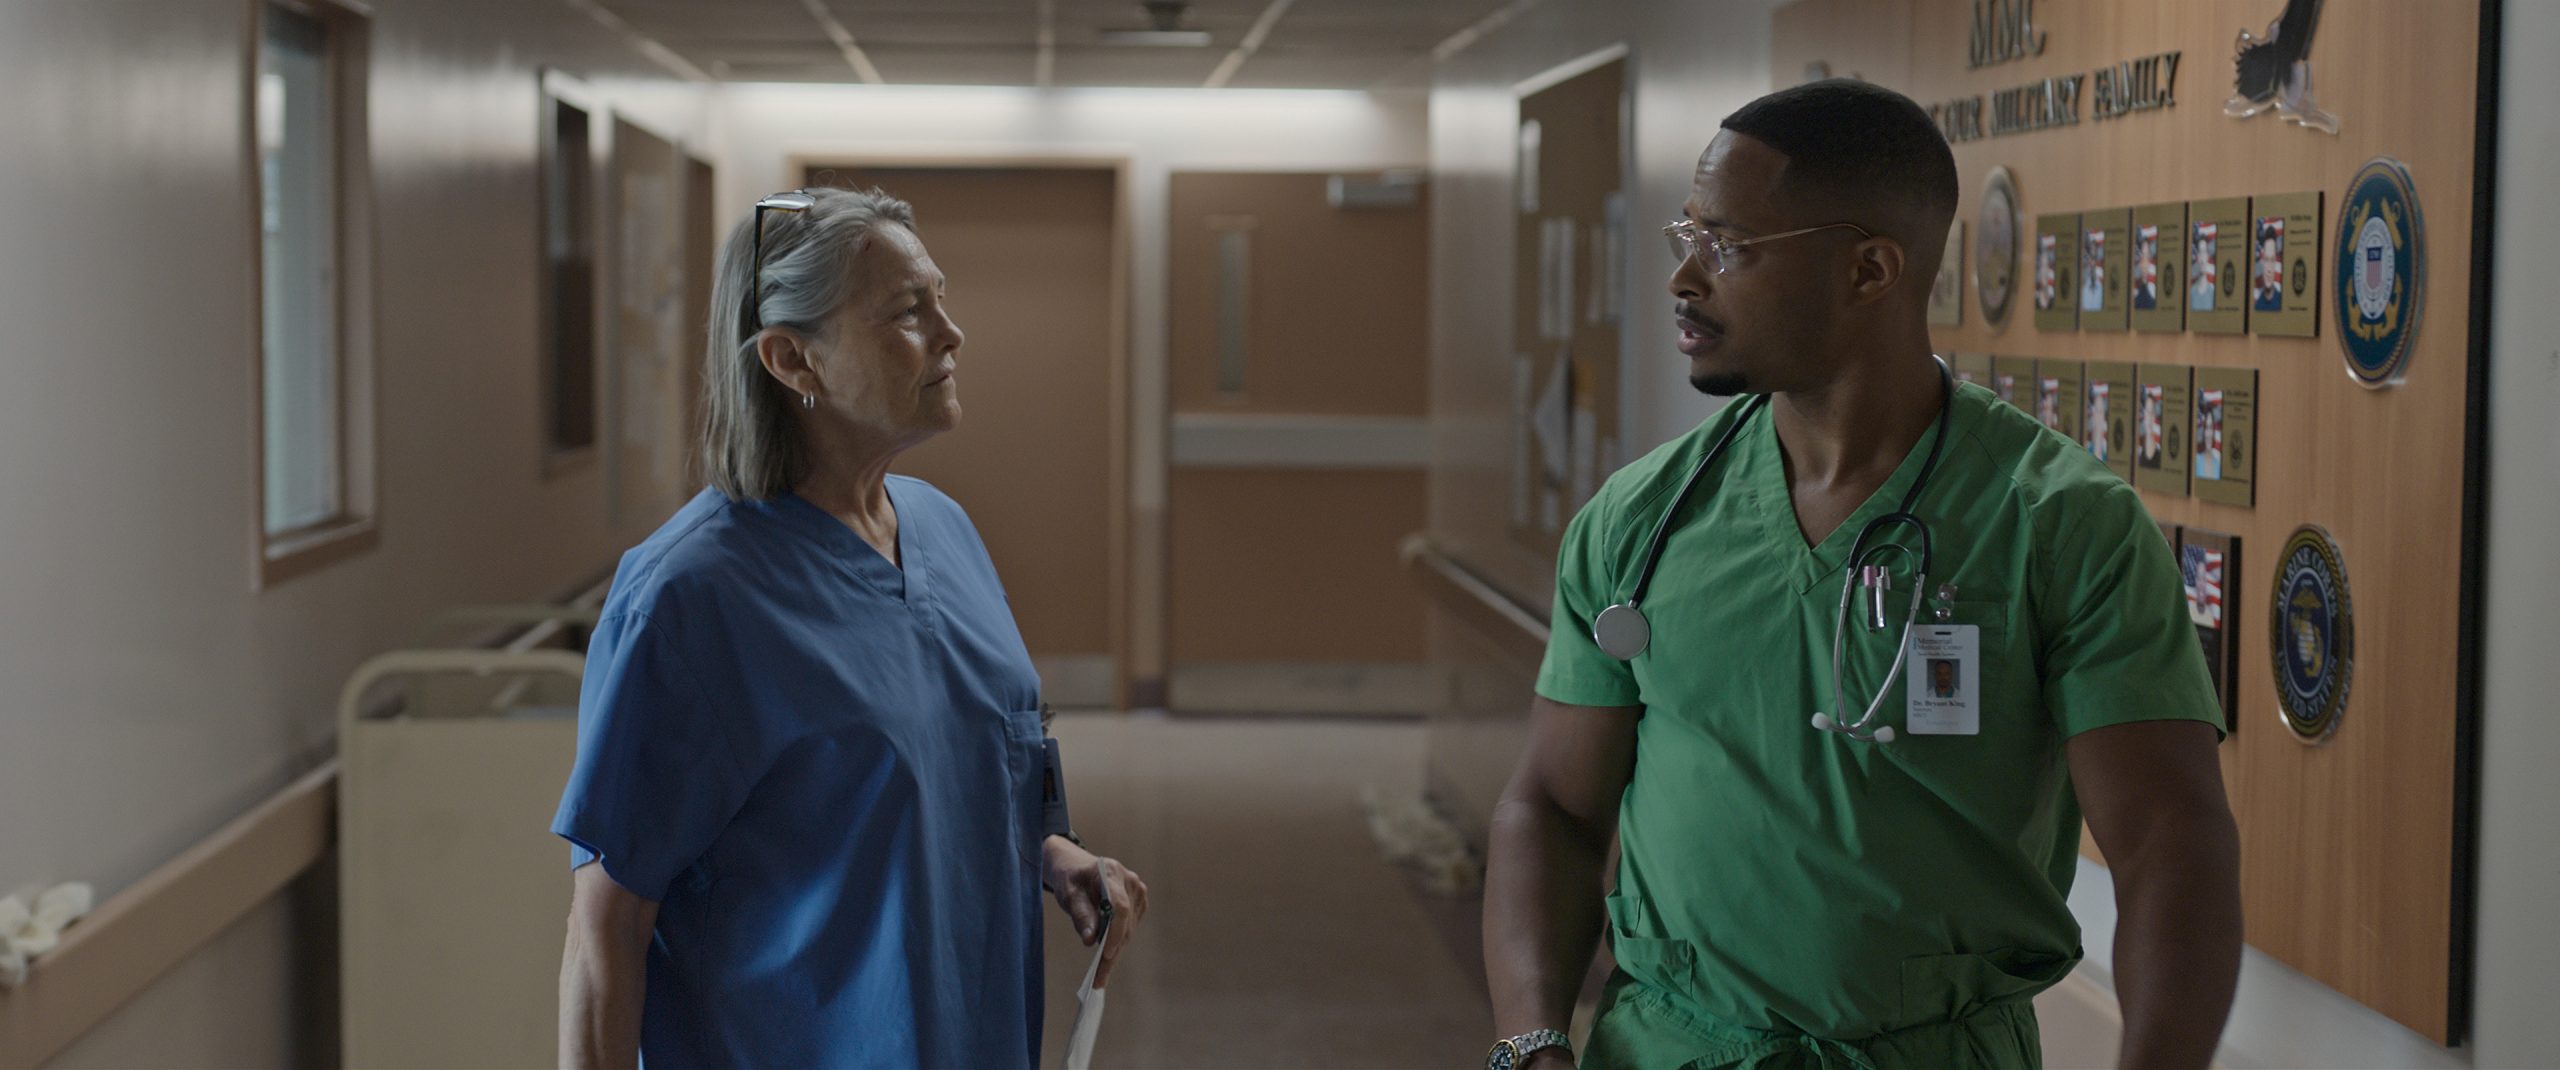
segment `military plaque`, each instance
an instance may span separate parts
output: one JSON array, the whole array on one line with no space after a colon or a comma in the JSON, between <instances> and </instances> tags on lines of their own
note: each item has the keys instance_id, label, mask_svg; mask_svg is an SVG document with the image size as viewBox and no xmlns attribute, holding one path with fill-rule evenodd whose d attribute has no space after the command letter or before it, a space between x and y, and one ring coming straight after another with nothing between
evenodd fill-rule
<instances>
[{"instance_id":1,"label":"military plaque","mask_svg":"<svg viewBox=\"0 0 2560 1070\"><path fill-rule=\"evenodd\" d=\"M2136 378L2133 364L2093 361L2084 365L2081 441L2091 454L2122 478L2134 479L2133 429L2135 418Z\"/></svg>"},{"instance_id":2,"label":"military plaque","mask_svg":"<svg viewBox=\"0 0 2560 1070\"><path fill-rule=\"evenodd\" d=\"M2015 273L2021 227L2017 194L2011 174L2003 167L1995 167L1988 176L1982 198L1974 258L1974 273L1977 304L1986 325L1996 329L2004 325L2015 296Z\"/></svg>"},{"instance_id":3,"label":"military plaque","mask_svg":"<svg viewBox=\"0 0 2560 1070\"><path fill-rule=\"evenodd\" d=\"M2083 214L2080 226L2079 326L2084 330L2124 331L2127 327L2129 266L2131 254L2129 210L2116 209Z\"/></svg>"},{"instance_id":4,"label":"military plaque","mask_svg":"<svg viewBox=\"0 0 2560 1070\"><path fill-rule=\"evenodd\" d=\"M2189 490L2187 432L2190 416L2190 368L2185 366L2143 364L2136 371L2136 439L2134 465L2136 485L2144 489L2184 496Z\"/></svg>"},{"instance_id":5,"label":"military plaque","mask_svg":"<svg viewBox=\"0 0 2560 1070\"><path fill-rule=\"evenodd\" d=\"M2131 329L2141 332L2178 332L2184 330L2186 305L2180 286L2186 268L2187 208L2182 202L2135 208L2131 214L2131 258L2128 305Z\"/></svg>"},{"instance_id":6,"label":"military plaque","mask_svg":"<svg viewBox=\"0 0 2560 1070\"><path fill-rule=\"evenodd\" d=\"M2366 164L2351 182L2340 214L2335 292L2332 297L2341 344L2350 374L2362 385L2378 388L2398 383L2406 371L2418 327L2424 287L2423 219L2407 166L2392 158L2378 157Z\"/></svg>"},{"instance_id":7,"label":"military plaque","mask_svg":"<svg viewBox=\"0 0 2560 1070\"><path fill-rule=\"evenodd\" d=\"M2343 716L2353 669L2353 613L2342 555L2334 539L2322 527L2304 525L2288 540L2278 558L2271 607L2271 653L2278 701L2288 730L2305 743L2321 743L2335 735Z\"/></svg>"},{"instance_id":8,"label":"military plaque","mask_svg":"<svg viewBox=\"0 0 2560 1070\"><path fill-rule=\"evenodd\" d=\"M2243 198L2193 202L2188 209L2187 274L2187 325L2193 332L2211 334L2240 334L2246 331L2248 300L2243 253L2248 245L2249 200Z\"/></svg>"},{"instance_id":9,"label":"military plaque","mask_svg":"<svg viewBox=\"0 0 2560 1070\"><path fill-rule=\"evenodd\" d=\"M1992 360L1991 389L2002 400L2024 411L2032 411L2036 362L2033 358L1994 356Z\"/></svg>"},{"instance_id":10,"label":"military plaque","mask_svg":"<svg viewBox=\"0 0 2560 1070\"><path fill-rule=\"evenodd\" d=\"M2065 331L2077 329L2079 313L2078 289L2075 282L2080 251L2079 238L2079 215L2038 216L2034 248L2034 268L2032 282L2035 327L2040 330Z\"/></svg>"},{"instance_id":11,"label":"military plaque","mask_svg":"<svg viewBox=\"0 0 2560 1070\"><path fill-rule=\"evenodd\" d=\"M2255 197L2251 210L2249 276L2249 329L2263 335L2310 337L2317 336L2321 270L2322 196L2320 192Z\"/></svg>"},{"instance_id":12,"label":"military plaque","mask_svg":"<svg viewBox=\"0 0 2560 1070\"><path fill-rule=\"evenodd\" d=\"M2194 496L2202 500L2253 508L2254 504L2255 391L2258 375L2255 369L2199 368L2194 371L2193 439L2191 453Z\"/></svg>"},{"instance_id":13,"label":"military plaque","mask_svg":"<svg viewBox=\"0 0 2560 1070\"><path fill-rule=\"evenodd\" d=\"M2082 432L2084 411L2083 394L2083 365L2077 361L2047 359L2036 360L2036 386L2033 412L2040 422L2077 442L2085 442Z\"/></svg>"},{"instance_id":14,"label":"military plaque","mask_svg":"<svg viewBox=\"0 0 2560 1070\"><path fill-rule=\"evenodd\" d=\"M1992 357L1982 354L1954 354L1949 359L1950 368L1959 382L1976 384L1988 389L1992 389Z\"/></svg>"},{"instance_id":15,"label":"military plaque","mask_svg":"<svg viewBox=\"0 0 2560 1070\"><path fill-rule=\"evenodd\" d=\"M2221 705L2226 731L2237 731L2239 721L2236 715L2238 631L2228 625L2238 614L2236 581L2239 574L2241 540L2236 536L2187 527L2181 530L2177 553L2187 606Z\"/></svg>"},{"instance_id":16,"label":"military plaque","mask_svg":"<svg viewBox=\"0 0 2560 1070\"><path fill-rule=\"evenodd\" d=\"M1963 221L1951 221L1938 272L1932 286L1928 307L1928 323L1938 326L1960 326L1962 317Z\"/></svg>"}]
</instances>

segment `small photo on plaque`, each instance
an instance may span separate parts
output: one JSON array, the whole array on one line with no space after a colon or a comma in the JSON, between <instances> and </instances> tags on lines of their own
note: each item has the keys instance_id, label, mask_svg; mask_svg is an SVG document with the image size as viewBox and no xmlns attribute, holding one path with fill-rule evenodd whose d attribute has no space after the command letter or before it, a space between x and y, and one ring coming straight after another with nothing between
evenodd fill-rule
<instances>
[{"instance_id":1,"label":"small photo on plaque","mask_svg":"<svg viewBox=\"0 0 2560 1070\"><path fill-rule=\"evenodd\" d=\"M2033 300L2036 329L2068 331L2078 327L2079 295L2074 281L2080 256L2079 215L2038 216L2034 250Z\"/></svg>"},{"instance_id":2,"label":"small photo on plaque","mask_svg":"<svg viewBox=\"0 0 2560 1070\"><path fill-rule=\"evenodd\" d=\"M1963 221L1951 222L1937 274L1932 286L1928 307L1928 323L1937 326L1958 326L1962 324L1963 264Z\"/></svg>"},{"instance_id":3,"label":"small photo on plaque","mask_svg":"<svg viewBox=\"0 0 2560 1070\"><path fill-rule=\"evenodd\" d=\"M2249 288L2249 326L2253 332L2264 335L2315 337L2318 332L2322 229L2322 193L2256 197L2252 202Z\"/></svg>"},{"instance_id":4,"label":"small photo on plaque","mask_svg":"<svg viewBox=\"0 0 2560 1070\"><path fill-rule=\"evenodd\" d=\"M2082 428L2084 420L2083 367L2080 362L2049 359L2035 361L2036 386L2033 412L2039 421L2076 442L2083 442Z\"/></svg>"},{"instance_id":5,"label":"small photo on plaque","mask_svg":"<svg viewBox=\"0 0 2560 1070\"><path fill-rule=\"evenodd\" d=\"M2131 268L2130 323L2133 330L2144 332L2176 332L2184 330L2187 300L2181 289L2186 272L2187 214L2182 202L2134 208L2131 218L2132 262Z\"/></svg>"},{"instance_id":6,"label":"small photo on plaque","mask_svg":"<svg viewBox=\"0 0 2560 1070\"><path fill-rule=\"evenodd\" d=\"M2036 361L2032 358L1996 356L1992 359L1991 389L2001 400L2024 411L2032 411Z\"/></svg>"},{"instance_id":7,"label":"small photo on plaque","mask_svg":"<svg viewBox=\"0 0 2560 1070\"><path fill-rule=\"evenodd\" d=\"M2191 203L2188 213L2186 321L2190 331L2211 334L2241 334L2247 330L2248 304L2246 254L2249 243L2249 202L2245 197Z\"/></svg>"},{"instance_id":8,"label":"small photo on plaque","mask_svg":"<svg viewBox=\"0 0 2560 1070\"><path fill-rule=\"evenodd\" d=\"M1949 367L1959 383L1972 383L1988 389L1992 388L1992 358L1984 354L1954 354L1949 357Z\"/></svg>"},{"instance_id":9,"label":"small photo on plaque","mask_svg":"<svg viewBox=\"0 0 2560 1070\"><path fill-rule=\"evenodd\" d=\"M2194 372L2193 493L2198 499L2245 507L2254 507L2255 389L2258 375L2254 369L2198 368Z\"/></svg>"},{"instance_id":10,"label":"small photo on plaque","mask_svg":"<svg viewBox=\"0 0 2560 1070\"><path fill-rule=\"evenodd\" d=\"M2132 364L2112 362L2088 362L2083 368L2081 441L2085 448L2117 475L2130 481L2134 478L2135 369Z\"/></svg>"},{"instance_id":11,"label":"small photo on plaque","mask_svg":"<svg viewBox=\"0 0 2560 1070\"><path fill-rule=\"evenodd\" d=\"M2129 210L2118 209L2084 214L2081 218L2080 253L2079 326L2085 330L2124 330L2127 325L2127 294L2131 248Z\"/></svg>"},{"instance_id":12,"label":"small photo on plaque","mask_svg":"<svg viewBox=\"0 0 2560 1070\"><path fill-rule=\"evenodd\" d=\"M2237 689L2238 632L2232 625L2239 617L2238 597L2241 541L2240 537L2184 526L2175 543L2188 612L2204 654L2210 679L2220 700L2226 733L2238 730L2234 707Z\"/></svg>"},{"instance_id":13,"label":"small photo on plaque","mask_svg":"<svg viewBox=\"0 0 2560 1070\"><path fill-rule=\"evenodd\" d=\"M2136 485L2144 489L2184 496L2189 490L2188 429L2191 416L2190 369L2184 366L2144 364L2136 372L2136 443L2134 461Z\"/></svg>"}]
</instances>

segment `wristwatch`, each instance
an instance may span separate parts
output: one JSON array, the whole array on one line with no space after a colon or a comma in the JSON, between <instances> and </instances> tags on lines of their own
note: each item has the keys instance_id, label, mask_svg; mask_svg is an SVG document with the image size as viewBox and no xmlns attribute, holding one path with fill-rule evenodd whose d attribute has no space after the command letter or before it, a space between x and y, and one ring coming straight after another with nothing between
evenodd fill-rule
<instances>
[{"instance_id":1,"label":"wristwatch","mask_svg":"<svg viewBox=\"0 0 2560 1070\"><path fill-rule=\"evenodd\" d=\"M1515 1070L1533 1053L1551 1047L1563 1047L1570 1059L1571 1049L1569 1039L1564 1033L1553 1029L1540 1029L1514 1037L1496 1041L1488 1055L1487 1070Z\"/></svg>"}]
</instances>

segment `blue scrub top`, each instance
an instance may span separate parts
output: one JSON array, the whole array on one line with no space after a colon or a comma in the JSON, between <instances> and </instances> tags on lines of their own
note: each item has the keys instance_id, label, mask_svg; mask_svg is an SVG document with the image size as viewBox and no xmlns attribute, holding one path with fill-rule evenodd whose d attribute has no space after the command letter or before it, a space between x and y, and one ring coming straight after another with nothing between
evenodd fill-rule
<instances>
[{"instance_id":1,"label":"blue scrub top","mask_svg":"<svg viewBox=\"0 0 2560 1070\"><path fill-rule=\"evenodd\" d=\"M844 524L798 497L739 503L706 489L622 561L590 646L581 700L577 760L552 830L571 842L573 867L597 859L623 888L661 904L648 957L641 1054L654 1066L1024 1067L1036 1064L1041 1020L1039 780L1043 762L1037 679L982 541L958 505L926 482L890 476L903 569L892 565Z\"/></svg>"}]
</instances>

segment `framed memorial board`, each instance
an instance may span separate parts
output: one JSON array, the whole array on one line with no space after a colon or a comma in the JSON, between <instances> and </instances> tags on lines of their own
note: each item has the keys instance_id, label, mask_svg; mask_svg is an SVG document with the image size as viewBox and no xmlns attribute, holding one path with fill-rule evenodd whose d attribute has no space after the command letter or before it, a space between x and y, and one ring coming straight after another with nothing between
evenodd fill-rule
<instances>
[{"instance_id":1,"label":"framed memorial board","mask_svg":"<svg viewBox=\"0 0 2560 1070\"><path fill-rule=\"evenodd\" d=\"M2081 362L2045 358L2035 361L2036 386L2032 411L2042 423L2077 442L2083 441L2082 430L2084 411Z\"/></svg>"},{"instance_id":2,"label":"framed memorial board","mask_svg":"<svg viewBox=\"0 0 2560 1070\"><path fill-rule=\"evenodd\" d=\"M1959 353L1949 356L1949 367L1959 382L1976 384L1988 389L1992 389L1992 358L1984 354Z\"/></svg>"},{"instance_id":3,"label":"framed memorial board","mask_svg":"<svg viewBox=\"0 0 2560 1070\"><path fill-rule=\"evenodd\" d=\"M2045 331L2070 331L2078 326L2079 305L2076 280L2079 260L2079 215L2039 215L2032 252L2031 294L2035 328Z\"/></svg>"},{"instance_id":4,"label":"framed memorial board","mask_svg":"<svg viewBox=\"0 0 2560 1070\"><path fill-rule=\"evenodd\" d=\"M2135 483L2143 489L2183 496L2188 493L2187 430L2190 417L2190 370L2187 366L2144 364L2136 372L2136 416Z\"/></svg>"},{"instance_id":5,"label":"framed memorial board","mask_svg":"<svg viewBox=\"0 0 2560 1070\"><path fill-rule=\"evenodd\" d=\"M2036 366L2033 358L1994 356L1992 362L1991 389L2001 400L2024 411L2031 411Z\"/></svg>"},{"instance_id":6,"label":"framed memorial board","mask_svg":"<svg viewBox=\"0 0 2560 1070\"><path fill-rule=\"evenodd\" d=\"M2187 206L2181 202L2138 207L2131 212L2131 260L2128 304L2131 329L2139 332L2174 333L2185 329L2186 304L2182 286L2186 268Z\"/></svg>"},{"instance_id":7,"label":"framed memorial board","mask_svg":"<svg viewBox=\"0 0 2560 1070\"><path fill-rule=\"evenodd\" d=\"M2091 361L2083 365L2083 445L2113 472L2129 481L2133 480L2134 437L2136 391L2135 368L2131 363Z\"/></svg>"},{"instance_id":8,"label":"framed memorial board","mask_svg":"<svg viewBox=\"0 0 2560 1070\"><path fill-rule=\"evenodd\" d=\"M2226 733L2237 734L2241 723L2237 711L2237 684L2240 658L2239 635L2240 606L2241 538L2190 526L2180 529L2177 554L2190 621L2194 625L2224 717Z\"/></svg>"},{"instance_id":9,"label":"framed memorial board","mask_svg":"<svg viewBox=\"0 0 2560 1070\"><path fill-rule=\"evenodd\" d=\"M2263 335L2314 337L2318 334L2319 298L2325 280L2321 274L2322 193L2316 192L2258 197L2252 200L2248 273L2250 330Z\"/></svg>"},{"instance_id":10,"label":"framed memorial board","mask_svg":"<svg viewBox=\"0 0 2560 1070\"><path fill-rule=\"evenodd\" d=\"M2242 334L2246 329L2248 310L2245 258L2250 203L2246 197L2193 202L2188 210L2186 321L2190 331L2207 334Z\"/></svg>"},{"instance_id":11,"label":"framed memorial board","mask_svg":"<svg viewBox=\"0 0 2560 1070\"><path fill-rule=\"evenodd\" d=\"M2203 500L2244 507L2255 506L2256 425L2257 372L2253 369L2197 368L2194 373L2191 464L2194 496Z\"/></svg>"},{"instance_id":12,"label":"framed memorial board","mask_svg":"<svg viewBox=\"0 0 2560 1070\"><path fill-rule=\"evenodd\" d=\"M2124 331L2127 326L2127 285L2131 256L2129 210L2113 209L2082 214L2080 226L2080 283L2078 289L2079 326L2082 330Z\"/></svg>"}]
</instances>

